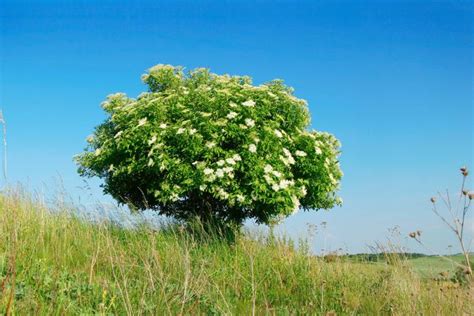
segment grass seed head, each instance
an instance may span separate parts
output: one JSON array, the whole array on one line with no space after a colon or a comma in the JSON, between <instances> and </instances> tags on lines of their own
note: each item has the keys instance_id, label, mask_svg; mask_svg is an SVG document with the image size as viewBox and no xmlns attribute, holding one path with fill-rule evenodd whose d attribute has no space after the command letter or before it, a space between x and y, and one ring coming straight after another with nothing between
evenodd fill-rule
<instances>
[{"instance_id":1,"label":"grass seed head","mask_svg":"<svg viewBox=\"0 0 474 316\"><path fill-rule=\"evenodd\" d=\"M433 204L436 202L436 197L431 197L430 200Z\"/></svg>"}]
</instances>

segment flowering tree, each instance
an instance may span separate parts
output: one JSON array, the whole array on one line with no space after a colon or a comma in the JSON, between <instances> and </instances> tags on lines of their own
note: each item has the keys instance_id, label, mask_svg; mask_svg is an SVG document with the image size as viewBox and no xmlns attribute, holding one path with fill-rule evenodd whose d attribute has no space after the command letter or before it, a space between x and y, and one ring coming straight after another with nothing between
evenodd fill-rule
<instances>
[{"instance_id":1,"label":"flowering tree","mask_svg":"<svg viewBox=\"0 0 474 316\"><path fill-rule=\"evenodd\" d=\"M295 97L292 89L277 80L255 87L249 77L218 75L201 68L184 74L182 68L168 65L158 65L151 68L142 78L149 88L149 92L142 93L135 100L122 93L110 95L102 105L109 116L88 139L89 145L85 152L77 156L80 174L88 177L96 176L104 179L104 190L121 203L126 203L136 210L152 209L185 221L198 215L201 219L216 219L220 222L241 224L246 218L252 218L261 223L270 223L281 219L301 209L327 209L343 202L335 195L341 176L338 159L340 145L337 139L327 133L306 130L310 118L306 102Z\"/></svg>"}]
</instances>

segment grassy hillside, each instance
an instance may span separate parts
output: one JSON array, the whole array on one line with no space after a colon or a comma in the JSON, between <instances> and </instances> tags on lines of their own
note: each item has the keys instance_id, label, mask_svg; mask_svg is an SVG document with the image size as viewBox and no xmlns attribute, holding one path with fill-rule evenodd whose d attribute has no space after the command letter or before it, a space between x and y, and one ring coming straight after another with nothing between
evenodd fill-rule
<instances>
[{"instance_id":1,"label":"grassy hillside","mask_svg":"<svg viewBox=\"0 0 474 316\"><path fill-rule=\"evenodd\" d=\"M417 258L409 260L410 265L412 266L414 271L418 273L421 277L430 278L436 277L443 273L449 273L449 275L452 275L454 270L455 272L457 267L453 262L453 261L461 264L465 263L463 255L456 255L448 256L449 260L438 256L429 256ZM471 265L474 265L471 258Z\"/></svg>"},{"instance_id":2,"label":"grassy hillside","mask_svg":"<svg viewBox=\"0 0 474 316\"><path fill-rule=\"evenodd\" d=\"M402 315L425 314L461 315L474 313L470 290L453 283L420 278L402 259L392 264L357 262L342 258L328 261L309 255L303 246L296 250L286 242L266 239L262 237L251 237L247 234L239 235L233 244L211 236L176 227L166 227L159 231L147 229L124 230L107 224L89 224L74 217L66 210L52 213L48 208L24 195L11 193L0 197L0 312L19 314L157 314L326 314L334 311L337 315L354 314L389 314Z\"/></svg>"}]
</instances>

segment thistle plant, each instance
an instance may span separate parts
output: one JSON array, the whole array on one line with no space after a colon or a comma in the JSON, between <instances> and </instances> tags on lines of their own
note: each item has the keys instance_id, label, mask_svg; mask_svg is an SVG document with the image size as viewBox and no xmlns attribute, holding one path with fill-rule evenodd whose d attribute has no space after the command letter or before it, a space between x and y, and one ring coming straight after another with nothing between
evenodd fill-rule
<instances>
[{"instance_id":1,"label":"thistle plant","mask_svg":"<svg viewBox=\"0 0 474 316\"><path fill-rule=\"evenodd\" d=\"M470 252L469 245L471 244L466 242L465 230L466 226L466 218L471 208L472 201L474 198L474 192L465 187L469 171L467 167L461 167L460 170L462 177L462 184L460 190L454 200L451 197L447 189L445 195L438 191L438 195L430 198L430 202L432 203L432 210L435 215L439 217L454 234L458 240L464 259L464 264L458 264L447 257L443 256L442 257L451 261L463 269L466 275L472 275L472 266L470 260ZM422 246L426 247L421 240L421 231L417 231L409 233L409 236L418 242ZM444 215L439 208L438 197L447 210Z\"/></svg>"},{"instance_id":2,"label":"thistle plant","mask_svg":"<svg viewBox=\"0 0 474 316\"><path fill-rule=\"evenodd\" d=\"M169 65L156 65L141 77L150 90L141 94L135 99L120 93L110 95L102 105L108 116L105 122L98 126L88 140L87 150L76 158L82 176L96 176L104 179L104 191L121 203L126 203L136 210L152 209L184 221L197 216L205 220L241 224L246 218L252 218L261 223L273 223L301 209L307 210L328 209L343 202L336 195L342 175L338 160L340 143L332 134L307 129L310 119L307 103L293 95L293 89L276 80L257 86L252 84L251 78L244 76L217 75L201 68L185 73L182 68Z\"/></svg>"}]
</instances>

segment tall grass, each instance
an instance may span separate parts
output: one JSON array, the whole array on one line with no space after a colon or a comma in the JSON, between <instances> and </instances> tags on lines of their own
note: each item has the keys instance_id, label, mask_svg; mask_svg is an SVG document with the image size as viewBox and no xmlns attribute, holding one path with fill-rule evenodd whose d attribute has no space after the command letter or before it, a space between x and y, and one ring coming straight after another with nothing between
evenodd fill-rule
<instances>
[{"instance_id":1,"label":"tall grass","mask_svg":"<svg viewBox=\"0 0 474 316\"><path fill-rule=\"evenodd\" d=\"M197 228L191 229L170 225L157 231L146 227L124 229L107 223L93 224L77 218L68 208L56 213L30 196L19 192L12 192L0 195L0 312L8 314L125 314L129 315L150 314L332 314L337 314L452 315L473 314L470 290L453 284L421 279L401 262L395 260L390 264L372 264L365 262L353 262L337 257L329 262L309 254L306 247L293 248L289 242L244 234L238 234L232 243Z\"/></svg>"}]
</instances>

